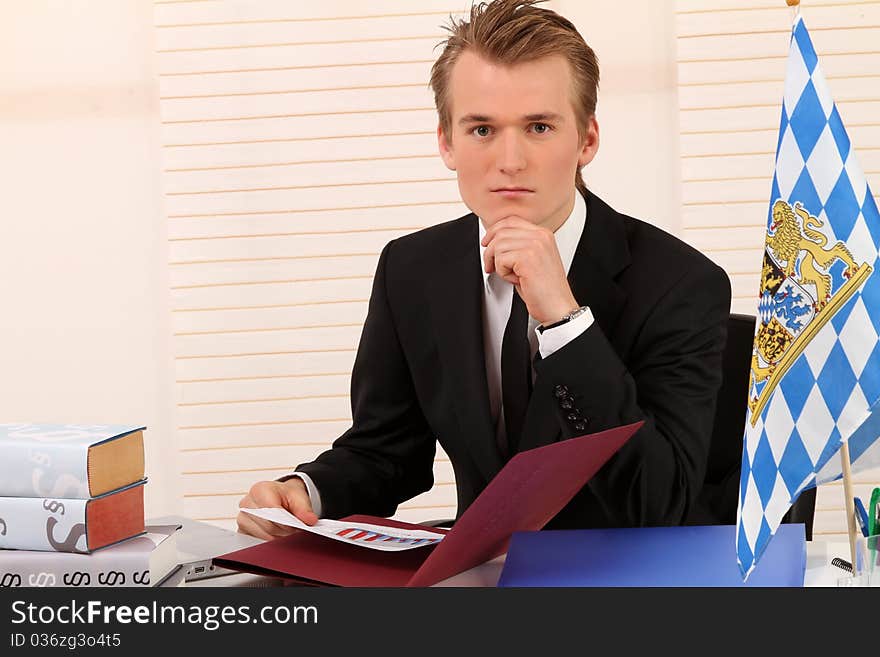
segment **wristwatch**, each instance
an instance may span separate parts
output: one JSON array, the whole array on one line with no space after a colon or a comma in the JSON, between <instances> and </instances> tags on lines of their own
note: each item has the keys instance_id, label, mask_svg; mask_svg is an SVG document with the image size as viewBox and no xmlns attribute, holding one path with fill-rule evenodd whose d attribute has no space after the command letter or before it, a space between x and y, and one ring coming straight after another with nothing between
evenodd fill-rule
<instances>
[{"instance_id":1,"label":"wristwatch","mask_svg":"<svg viewBox=\"0 0 880 657\"><path fill-rule=\"evenodd\" d=\"M581 306L566 314L558 321L546 326L539 326L539 331L543 333L545 330L555 328L569 322L585 313L589 310L588 306Z\"/></svg>"}]
</instances>

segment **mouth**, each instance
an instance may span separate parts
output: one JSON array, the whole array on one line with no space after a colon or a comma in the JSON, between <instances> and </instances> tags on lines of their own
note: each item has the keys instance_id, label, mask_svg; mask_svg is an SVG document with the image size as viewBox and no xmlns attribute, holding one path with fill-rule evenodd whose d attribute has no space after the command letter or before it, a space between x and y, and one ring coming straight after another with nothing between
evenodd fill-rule
<instances>
[{"instance_id":1,"label":"mouth","mask_svg":"<svg viewBox=\"0 0 880 657\"><path fill-rule=\"evenodd\" d=\"M505 187L495 188L491 190L493 194L496 194L506 198L513 198L522 197L534 193L534 190L522 187L517 187L511 186L509 187Z\"/></svg>"}]
</instances>

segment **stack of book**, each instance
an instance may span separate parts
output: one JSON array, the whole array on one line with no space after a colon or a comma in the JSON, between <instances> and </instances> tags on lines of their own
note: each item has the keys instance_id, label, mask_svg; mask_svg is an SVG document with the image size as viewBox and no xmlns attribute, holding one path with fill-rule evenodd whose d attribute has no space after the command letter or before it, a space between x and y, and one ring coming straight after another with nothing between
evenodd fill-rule
<instances>
[{"instance_id":1,"label":"stack of book","mask_svg":"<svg viewBox=\"0 0 880 657\"><path fill-rule=\"evenodd\" d=\"M173 538L176 526L146 527L144 519L144 427L108 425L0 424L0 549L0 586L140 586L155 585L173 569L177 556Z\"/></svg>"}]
</instances>

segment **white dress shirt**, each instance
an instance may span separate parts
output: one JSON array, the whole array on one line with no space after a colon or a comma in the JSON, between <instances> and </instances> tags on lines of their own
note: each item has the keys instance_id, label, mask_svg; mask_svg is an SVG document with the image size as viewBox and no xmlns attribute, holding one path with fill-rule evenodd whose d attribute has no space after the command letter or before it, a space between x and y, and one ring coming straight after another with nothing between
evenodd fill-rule
<instances>
[{"instance_id":1,"label":"white dress shirt","mask_svg":"<svg viewBox=\"0 0 880 657\"><path fill-rule=\"evenodd\" d=\"M504 331L510 315L514 286L495 273L487 274L483 267L483 255L486 249L481 244L479 250L480 266L483 272L484 285L483 294L483 322L484 354L491 413L496 429L496 437L501 438L505 429L502 409L501 372L501 353ZM530 344L530 354L533 360L536 353L540 352L541 358L546 358L579 336L591 326L594 320L591 311L586 312L573 320L554 328L538 331L538 321L529 316L527 336ZM580 192L576 190L572 212L567 219L554 233L557 247L564 269L568 274L577 247L586 224L586 203ZM480 244L487 231L480 220L479 227L479 238Z\"/></svg>"},{"instance_id":2,"label":"white dress shirt","mask_svg":"<svg viewBox=\"0 0 880 657\"><path fill-rule=\"evenodd\" d=\"M484 352L491 415L496 427L496 436L500 437L505 430L502 409L501 374L501 350L504 331L510 314L514 286L495 273L487 274L483 266L484 247L479 244L479 265L483 275L483 324ZM532 359L538 350L542 358L546 358L579 336L591 326L594 320L592 313L588 311L571 321L554 328L538 331L538 322L530 316L528 320L528 336ZM586 224L586 203L580 192L576 190L572 212L566 220L554 233L558 251L565 271L569 272L576 250ZM322 510L320 494L312 479L306 473L294 473L305 482L314 513L320 517ZM478 242L480 244L487 231L480 219Z\"/></svg>"}]
</instances>

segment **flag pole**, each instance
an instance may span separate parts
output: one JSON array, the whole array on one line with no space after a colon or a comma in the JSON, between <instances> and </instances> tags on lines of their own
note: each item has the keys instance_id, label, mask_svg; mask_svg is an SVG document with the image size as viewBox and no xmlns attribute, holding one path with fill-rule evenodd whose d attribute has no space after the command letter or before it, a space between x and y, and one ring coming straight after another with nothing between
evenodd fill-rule
<instances>
[{"instance_id":1,"label":"flag pole","mask_svg":"<svg viewBox=\"0 0 880 657\"><path fill-rule=\"evenodd\" d=\"M856 575L857 560L856 555L856 530L854 496L852 480L850 456L848 442L844 441L841 446L840 453L842 468L843 482L847 520L848 535L851 559L853 566L853 575ZM786 0L787 5L799 11L800 0Z\"/></svg>"},{"instance_id":2,"label":"flag pole","mask_svg":"<svg viewBox=\"0 0 880 657\"><path fill-rule=\"evenodd\" d=\"M850 454L848 445L848 441L844 441L841 446L840 453L842 468L844 494L845 498L845 504L851 560L853 567L853 576L857 575L856 540L856 532L857 530L855 518L854 491L852 481Z\"/></svg>"},{"instance_id":3,"label":"flag pole","mask_svg":"<svg viewBox=\"0 0 880 657\"><path fill-rule=\"evenodd\" d=\"M856 530L854 496L851 471L851 466L848 442L844 441L840 450L840 455L842 467L843 482L847 520L848 535L851 559L853 566L853 575L856 575L856 568L857 564L856 553ZM785 0L788 6L799 10L800 0Z\"/></svg>"}]
</instances>

